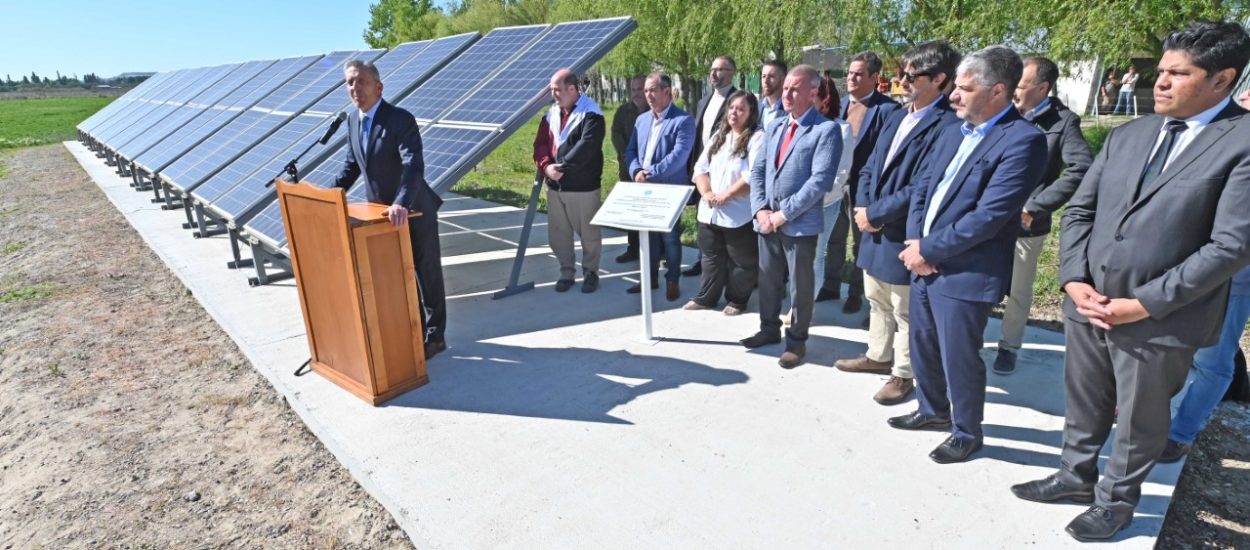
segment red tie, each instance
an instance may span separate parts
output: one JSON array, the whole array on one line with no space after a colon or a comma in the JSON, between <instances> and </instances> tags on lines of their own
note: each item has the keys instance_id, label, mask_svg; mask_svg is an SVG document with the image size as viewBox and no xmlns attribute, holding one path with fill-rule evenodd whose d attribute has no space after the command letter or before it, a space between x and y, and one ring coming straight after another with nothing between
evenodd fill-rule
<instances>
[{"instance_id":1,"label":"red tie","mask_svg":"<svg viewBox=\"0 0 1250 550\"><path fill-rule=\"evenodd\" d=\"M793 137L797 128L797 122L792 121L789 127L789 129L783 141L779 150L777 159L776 160L776 167L780 167L781 162L785 157L787 153Z\"/></svg>"}]
</instances>

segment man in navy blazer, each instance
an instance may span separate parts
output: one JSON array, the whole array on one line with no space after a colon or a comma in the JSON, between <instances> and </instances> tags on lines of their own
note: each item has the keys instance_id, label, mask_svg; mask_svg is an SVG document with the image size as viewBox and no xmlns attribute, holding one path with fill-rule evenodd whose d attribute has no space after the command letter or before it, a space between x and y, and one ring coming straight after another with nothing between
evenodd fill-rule
<instances>
[{"instance_id":1,"label":"man in navy blazer","mask_svg":"<svg viewBox=\"0 0 1250 550\"><path fill-rule=\"evenodd\" d=\"M857 196L860 173L873 151L882 130L890 116L902 108L893 99L875 91L883 64L877 53L866 51L855 55L848 66L847 81L848 94L841 100L841 117L851 125L855 141L845 145L854 147L850 169L845 188L839 191L843 194L842 205L836 220L832 222L832 233L827 244L825 270L817 301L833 300L841 297L840 290L846 258L847 236L849 227L853 239L852 254L857 259L862 236L859 227L853 223L851 211ZM843 305L843 313L855 313L861 309L864 290L862 270L852 264L846 300Z\"/></svg>"},{"instance_id":2,"label":"man in navy blazer","mask_svg":"<svg viewBox=\"0 0 1250 550\"><path fill-rule=\"evenodd\" d=\"M794 368L803 362L814 303L814 263L817 239L824 228L822 205L824 195L831 191L843 145L838 125L820 115L814 106L821 76L812 66L800 65L790 70L784 81L782 99L789 116L777 120L766 130L763 154L756 159L749 179L754 226L759 235L759 261L760 331L740 342L748 349L781 342L781 310L787 273L790 279L790 301L793 313L791 325L786 332L786 347L778 362L784 369Z\"/></svg>"},{"instance_id":3,"label":"man in navy blazer","mask_svg":"<svg viewBox=\"0 0 1250 550\"><path fill-rule=\"evenodd\" d=\"M890 425L901 430L952 429L952 434L929 455L937 463L962 462L982 447L982 425L986 388L986 367L979 355L990 310L1003 296L1009 284L1021 208L1040 179L1047 158L1044 135L1017 113L1011 99L1024 68L1021 58L1008 47L994 46L970 54L959 66L951 101L964 124L947 126L938 137L923 177L913 185L905 248L899 256L912 275L910 311L910 353L917 385L918 411L889 419Z\"/></svg>"},{"instance_id":4,"label":"man in navy blazer","mask_svg":"<svg viewBox=\"0 0 1250 550\"><path fill-rule=\"evenodd\" d=\"M946 41L934 41L917 46L904 54L902 88L911 105L908 109L896 111L885 125L871 155L860 174L853 221L863 234L856 265L864 270L864 291L870 305L868 349L861 356L836 361L835 366L841 371L892 375L874 397L874 401L886 405L901 403L915 389L908 342L909 327L910 275L898 256L903 251L913 182L918 178L937 135L948 126L960 123L943 92L952 79L962 56Z\"/></svg>"},{"instance_id":5,"label":"man in navy blazer","mask_svg":"<svg viewBox=\"0 0 1250 550\"><path fill-rule=\"evenodd\" d=\"M630 173L636 182L689 185L688 162L694 146L696 125L692 117L673 103L671 78L657 71L646 78L644 91L650 110L639 115L635 123L635 128L626 151ZM682 258L681 223L679 219L671 231L663 234L650 232L652 283L658 287L659 250L662 246L667 265L666 276L666 298L670 301L678 300ZM641 285L635 285L626 291L633 293L641 292Z\"/></svg>"},{"instance_id":6,"label":"man in navy blazer","mask_svg":"<svg viewBox=\"0 0 1250 550\"><path fill-rule=\"evenodd\" d=\"M397 226L404 224L410 210L422 213L408 222L420 298L425 316L425 355L427 360L445 349L446 309L437 216L442 200L428 185L424 178L424 162L419 128L413 115L382 100L383 85L377 69L372 63L354 60L345 65L346 86L350 97L356 108L348 116L349 139L343 166L334 183L336 187L349 188L363 173L369 202L390 205L385 211L391 223Z\"/></svg>"}]
</instances>

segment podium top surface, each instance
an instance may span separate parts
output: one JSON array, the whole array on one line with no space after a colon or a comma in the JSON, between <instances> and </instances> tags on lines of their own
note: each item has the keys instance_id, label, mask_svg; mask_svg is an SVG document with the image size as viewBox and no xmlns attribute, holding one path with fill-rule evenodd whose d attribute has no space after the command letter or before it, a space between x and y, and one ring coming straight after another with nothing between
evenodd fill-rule
<instances>
[{"instance_id":1,"label":"podium top surface","mask_svg":"<svg viewBox=\"0 0 1250 550\"><path fill-rule=\"evenodd\" d=\"M388 221L385 212L388 206L383 204L364 202L355 202L347 204L347 213L353 226L374 224ZM409 218L422 215L416 211L409 211Z\"/></svg>"}]
</instances>

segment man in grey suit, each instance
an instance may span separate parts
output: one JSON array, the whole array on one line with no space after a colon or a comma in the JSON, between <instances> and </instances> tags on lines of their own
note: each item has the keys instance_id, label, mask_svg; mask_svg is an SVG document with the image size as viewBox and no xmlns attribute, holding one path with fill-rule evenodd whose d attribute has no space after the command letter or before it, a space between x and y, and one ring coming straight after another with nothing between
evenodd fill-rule
<instances>
[{"instance_id":1,"label":"man in grey suit","mask_svg":"<svg viewBox=\"0 0 1250 550\"><path fill-rule=\"evenodd\" d=\"M1064 285L1067 349L1065 360L1066 423L1059 471L1041 480L1011 487L1019 498L1042 502L1066 500L1095 503L1067 526L1066 531L1079 540L1107 540L1129 524L1140 497L1140 488L1165 446L1170 423L1169 399L1181 389L1196 349L1217 342L1229 291L1229 279L1250 261L1250 217L1244 214L1250 199L1250 116L1230 100L1230 93L1250 58L1250 37L1238 23L1199 22L1166 37L1154 92L1156 115L1140 118L1113 130L1067 208L1062 220L1060 278ZM1098 457L1114 423L1117 427L1110 456L1099 480Z\"/></svg>"},{"instance_id":2,"label":"man in grey suit","mask_svg":"<svg viewBox=\"0 0 1250 550\"><path fill-rule=\"evenodd\" d=\"M789 116L774 121L765 131L764 154L759 155L752 168L749 181L755 230L759 233L759 259L760 331L740 342L748 349L781 342L781 308L787 273L790 279L790 299L793 312L791 326L787 329L785 349L778 362L786 370L800 365L803 361L814 302L814 263L817 239L824 226L821 205L825 194L831 191L843 145L837 124L821 116L814 106L821 75L812 66L800 65L789 71L783 85L782 101Z\"/></svg>"}]
</instances>

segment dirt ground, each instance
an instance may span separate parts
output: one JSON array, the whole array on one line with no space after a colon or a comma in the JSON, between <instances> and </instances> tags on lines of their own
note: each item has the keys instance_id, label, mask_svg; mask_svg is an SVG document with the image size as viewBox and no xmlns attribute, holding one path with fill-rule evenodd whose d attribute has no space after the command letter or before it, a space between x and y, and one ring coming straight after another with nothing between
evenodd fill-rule
<instances>
[{"instance_id":1,"label":"dirt ground","mask_svg":"<svg viewBox=\"0 0 1250 550\"><path fill-rule=\"evenodd\" d=\"M361 489L242 355L59 145L0 152L0 548L412 548L387 512ZM1224 403L1198 442L1185 468L1158 543L1159 548L1250 548L1250 407ZM1034 317L1056 320L1054 308L1043 305Z\"/></svg>"},{"instance_id":2,"label":"dirt ground","mask_svg":"<svg viewBox=\"0 0 1250 550\"><path fill-rule=\"evenodd\" d=\"M0 152L0 295L0 548L412 548L411 543L387 512L358 485L214 323L59 144Z\"/></svg>"}]
</instances>

